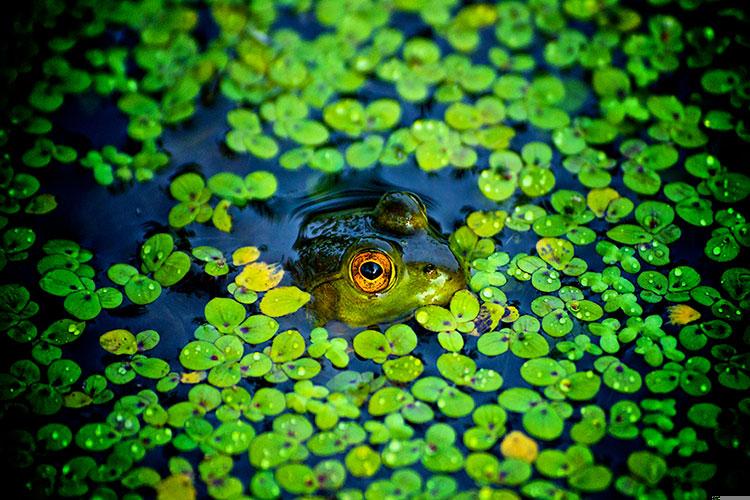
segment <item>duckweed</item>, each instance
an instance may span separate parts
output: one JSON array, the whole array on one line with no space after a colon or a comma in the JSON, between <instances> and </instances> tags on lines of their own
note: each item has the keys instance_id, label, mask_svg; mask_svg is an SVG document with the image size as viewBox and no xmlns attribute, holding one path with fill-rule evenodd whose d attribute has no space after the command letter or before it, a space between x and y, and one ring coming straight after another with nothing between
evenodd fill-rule
<instances>
[{"instance_id":1,"label":"duckweed","mask_svg":"<svg viewBox=\"0 0 750 500\"><path fill-rule=\"evenodd\" d=\"M12 20L3 73L12 85L0 99L5 119L0 127L0 322L6 361L0 371L0 411L9 495L38 497L157 498L485 498L623 496L642 498L706 498L715 491L740 491L736 478L747 466L750 270L743 266L750 242L746 210L750 182L736 154L747 142L746 16L729 1L651 0L637 4L564 0L488 2L291 0L250 2L51 2ZM400 322L354 330L337 324L313 325L303 310L313 296L292 280L283 243L290 200L314 198L350 181L418 191L445 230L469 284L444 305L425 305ZM452 196L462 198L448 217Z\"/></svg>"}]
</instances>

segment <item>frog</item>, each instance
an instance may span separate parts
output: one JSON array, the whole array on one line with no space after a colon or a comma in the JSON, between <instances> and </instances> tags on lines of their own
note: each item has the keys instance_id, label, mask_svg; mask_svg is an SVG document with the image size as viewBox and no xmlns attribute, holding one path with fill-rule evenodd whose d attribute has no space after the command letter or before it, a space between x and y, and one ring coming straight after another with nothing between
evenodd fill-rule
<instances>
[{"instance_id":1,"label":"frog","mask_svg":"<svg viewBox=\"0 0 750 500\"><path fill-rule=\"evenodd\" d=\"M292 274L296 281L313 296L308 308L317 325L324 325L333 319L352 327L359 327L386 323L406 318L421 306L447 304L454 293L466 287L466 277L462 266L451 250L445 237L428 217L424 203L417 194L405 191L390 191L382 194L374 207L340 209L314 215L303 224L294 245L298 257L292 265Z\"/></svg>"}]
</instances>

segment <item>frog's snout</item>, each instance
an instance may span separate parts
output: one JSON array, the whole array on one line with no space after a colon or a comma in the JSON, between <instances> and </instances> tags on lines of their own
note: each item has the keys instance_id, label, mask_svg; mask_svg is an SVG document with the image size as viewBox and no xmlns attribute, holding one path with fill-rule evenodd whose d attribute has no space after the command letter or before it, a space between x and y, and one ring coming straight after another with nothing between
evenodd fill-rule
<instances>
[{"instance_id":1,"label":"frog's snout","mask_svg":"<svg viewBox=\"0 0 750 500\"><path fill-rule=\"evenodd\" d=\"M455 269L446 270L442 271L446 278L445 277L445 287L453 291L450 292L451 295L457 291L466 287L466 281L465 276L463 272L459 266Z\"/></svg>"},{"instance_id":2,"label":"frog's snout","mask_svg":"<svg viewBox=\"0 0 750 500\"><path fill-rule=\"evenodd\" d=\"M420 301L423 305L432 304L439 305L447 303L455 292L466 287L465 275L456 261L456 266L441 267L431 263L426 263L421 266L421 271L429 283L424 291L420 295Z\"/></svg>"}]
</instances>

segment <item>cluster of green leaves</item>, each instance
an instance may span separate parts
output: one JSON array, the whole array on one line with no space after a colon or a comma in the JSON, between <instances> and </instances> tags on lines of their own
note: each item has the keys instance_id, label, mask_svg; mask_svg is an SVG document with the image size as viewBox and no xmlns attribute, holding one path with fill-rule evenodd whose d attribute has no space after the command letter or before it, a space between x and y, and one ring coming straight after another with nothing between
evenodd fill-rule
<instances>
[{"instance_id":1,"label":"cluster of green leaves","mask_svg":"<svg viewBox=\"0 0 750 500\"><path fill-rule=\"evenodd\" d=\"M265 171L257 171L247 175L244 179L234 173L224 172L213 175L207 182L199 175L195 173L185 173L175 178L170 185L170 193L179 203L170 210L169 217L169 224L175 228L182 228L193 222L203 223L211 220L214 226L223 232L230 232L232 227L232 220L229 210L231 206L243 207L249 202L255 200L266 200L273 196L277 189L277 179L272 173ZM213 194L221 199L215 207L211 207L210 202Z\"/></svg>"},{"instance_id":2,"label":"cluster of green leaves","mask_svg":"<svg viewBox=\"0 0 750 500\"><path fill-rule=\"evenodd\" d=\"M140 305L148 304L155 301L161 294L163 286L171 286L183 279L190 269L191 261L188 254L179 250L175 250L175 244L172 236L165 233L159 233L147 239L140 248L140 269L128 264L114 264L107 270L107 275L111 281L124 287L125 294L132 303Z\"/></svg>"},{"instance_id":3,"label":"cluster of green leaves","mask_svg":"<svg viewBox=\"0 0 750 500\"><path fill-rule=\"evenodd\" d=\"M25 172L16 172L9 165L1 165L0 171L0 213L9 215L21 212L38 215L45 214L55 209L57 205L54 195L39 192L41 184L37 177Z\"/></svg>"},{"instance_id":4,"label":"cluster of green leaves","mask_svg":"<svg viewBox=\"0 0 750 500\"><path fill-rule=\"evenodd\" d=\"M64 307L67 312L79 320L91 320L98 316L103 309L110 309L118 307L122 303L123 297L119 291L110 287L97 288L94 282L95 272L91 265L85 264L94 256L91 252L80 247L77 243L67 240L48 240L42 248L47 255L38 262L37 269L42 276L39 282L40 288L51 295L65 297Z\"/></svg>"},{"instance_id":5,"label":"cluster of green leaves","mask_svg":"<svg viewBox=\"0 0 750 500\"><path fill-rule=\"evenodd\" d=\"M36 234L33 229L25 227L16 227L5 229L8 222L7 218L0 216L0 231L2 231L2 240L0 244L0 270L4 269L9 262L16 262L26 260L29 255L28 251L32 246L36 240Z\"/></svg>"}]
</instances>

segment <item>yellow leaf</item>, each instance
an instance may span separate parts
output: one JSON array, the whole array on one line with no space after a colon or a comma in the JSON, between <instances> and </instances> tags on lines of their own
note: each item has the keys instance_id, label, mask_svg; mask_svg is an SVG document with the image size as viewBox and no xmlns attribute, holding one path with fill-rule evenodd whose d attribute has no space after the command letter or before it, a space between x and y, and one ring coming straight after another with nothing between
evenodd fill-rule
<instances>
[{"instance_id":1,"label":"yellow leaf","mask_svg":"<svg viewBox=\"0 0 750 500\"><path fill-rule=\"evenodd\" d=\"M500 446L501 452L505 457L518 459L528 463L534 462L538 455L538 446L535 441L521 432L517 431L512 431L505 436Z\"/></svg>"},{"instance_id":2,"label":"yellow leaf","mask_svg":"<svg viewBox=\"0 0 750 500\"><path fill-rule=\"evenodd\" d=\"M89 395L84 393L80 391L74 391L69 393L64 396L64 403L66 407L71 408L81 408L89 405L94 401Z\"/></svg>"},{"instance_id":3,"label":"yellow leaf","mask_svg":"<svg viewBox=\"0 0 750 500\"><path fill-rule=\"evenodd\" d=\"M486 212L480 211L472 212L467 218L467 226L476 234L481 237L491 237L499 233L504 227L508 215L506 211L499 210L497 211Z\"/></svg>"},{"instance_id":4,"label":"yellow leaf","mask_svg":"<svg viewBox=\"0 0 750 500\"><path fill-rule=\"evenodd\" d=\"M495 7L488 4L483 3L481 4L476 4L462 8L456 17L456 21L469 26L474 29L481 28L492 25L497 20L497 10Z\"/></svg>"},{"instance_id":5,"label":"yellow leaf","mask_svg":"<svg viewBox=\"0 0 750 500\"><path fill-rule=\"evenodd\" d=\"M101 347L112 354L121 355L131 355L138 352L137 342L135 336L127 330L121 329L115 329L102 334L99 340Z\"/></svg>"},{"instance_id":6,"label":"yellow leaf","mask_svg":"<svg viewBox=\"0 0 750 500\"><path fill-rule=\"evenodd\" d=\"M667 308L669 312L669 323L677 325L685 325L699 319L702 315L696 310L688 305L681 304L673 306Z\"/></svg>"},{"instance_id":7,"label":"yellow leaf","mask_svg":"<svg viewBox=\"0 0 750 500\"><path fill-rule=\"evenodd\" d=\"M490 322L489 326L483 329L483 331L493 331L505 313L506 309L504 306L491 302L486 302L482 304L479 315L475 322L478 323L489 318ZM471 334L472 335L478 336L479 332L475 329Z\"/></svg>"},{"instance_id":8,"label":"yellow leaf","mask_svg":"<svg viewBox=\"0 0 750 500\"><path fill-rule=\"evenodd\" d=\"M284 316L295 312L310 300L311 296L309 293L305 292L294 286L274 288L266 293L260 303L260 309L262 313L268 316L275 317Z\"/></svg>"},{"instance_id":9,"label":"yellow leaf","mask_svg":"<svg viewBox=\"0 0 750 500\"><path fill-rule=\"evenodd\" d=\"M250 290L258 292L269 290L279 284L284 275L283 269L277 264L268 264L264 262L254 262L244 267L242 271L235 279L236 284Z\"/></svg>"},{"instance_id":10,"label":"yellow leaf","mask_svg":"<svg viewBox=\"0 0 750 500\"><path fill-rule=\"evenodd\" d=\"M260 252L257 247L251 246L247 246L236 249L232 255L232 259L233 265L237 266L244 265L257 260L260 255Z\"/></svg>"},{"instance_id":11,"label":"yellow leaf","mask_svg":"<svg viewBox=\"0 0 750 500\"><path fill-rule=\"evenodd\" d=\"M587 194L587 203L590 209L595 213L597 217L603 217L605 214L607 209L611 202L620 197L619 193L615 190L609 187L605 187L607 188L593 189Z\"/></svg>"},{"instance_id":12,"label":"yellow leaf","mask_svg":"<svg viewBox=\"0 0 750 500\"><path fill-rule=\"evenodd\" d=\"M157 497L158 500L194 500L196 497L196 491L191 478L186 474L173 474L163 479L156 485Z\"/></svg>"},{"instance_id":13,"label":"yellow leaf","mask_svg":"<svg viewBox=\"0 0 750 500\"><path fill-rule=\"evenodd\" d=\"M231 204L228 200L221 200L217 205L214 210L212 218L212 221L215 227L221 231L226 232L230 232L232 227L232 219L228 211Z\"/></svg>"},{"instance_id":14,"label":"yellow leaf","mask_svg":"<svg viewBox=\"0 0 750 500\"><path fill-rule=\"evenodd\" d=\"M201 382L207 378L207 375L205 371L194 371L192 372L186 372L181 374L180 378L180 382L187 384L196 384Z\"/></svg>"},{"instance_id":15,"label":"yellow leaf","mask_svg":"<svg viewBox=\"0 0 750 500\"><path fill-rule=\"evenodd\" d=\"M506 306L505 315L500 320L506 323L510 323L516 321L520 316L518 309L514 306Z\"/></svg>"},{"instance_id":16,"label":"yellow leaf","mask_svg":"<svg viewBox=\"0 0 750 500\"><path fill-rule=\"evenodd\" d=\"M571 260L574 254L573 244L566 240L557 238L542 238L536 243L536 248L540 258L549 264L554 268L561 271Z\"/></svg>"}]
</instances>

